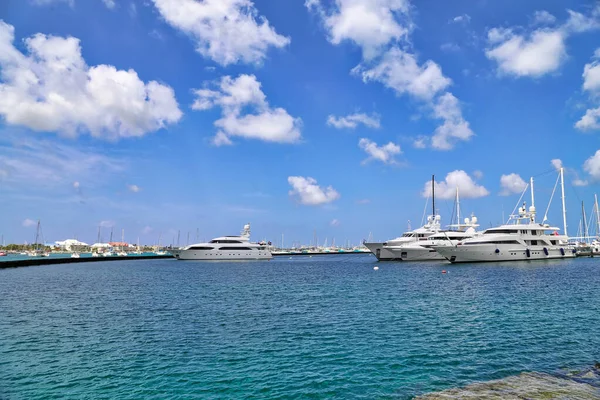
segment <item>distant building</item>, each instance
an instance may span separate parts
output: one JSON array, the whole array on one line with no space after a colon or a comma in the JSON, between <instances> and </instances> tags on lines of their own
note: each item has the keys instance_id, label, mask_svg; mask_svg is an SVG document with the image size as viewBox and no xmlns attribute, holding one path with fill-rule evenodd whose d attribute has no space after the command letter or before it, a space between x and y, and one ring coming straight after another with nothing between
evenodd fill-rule
<instances>
[{"instance_id":1,"label":"distant building","mask_svg":"<svg viewBox=\"0 0 600 400\"><path fill-rule=\"evenodd\" d=\"M63 250L70 251L81 249L82 247L86 247L89 246L87 243L81 242L75 239L66 239L68 240L60 241L56 241L54 246L58 247Z\"/></svg>"}]
</instances>

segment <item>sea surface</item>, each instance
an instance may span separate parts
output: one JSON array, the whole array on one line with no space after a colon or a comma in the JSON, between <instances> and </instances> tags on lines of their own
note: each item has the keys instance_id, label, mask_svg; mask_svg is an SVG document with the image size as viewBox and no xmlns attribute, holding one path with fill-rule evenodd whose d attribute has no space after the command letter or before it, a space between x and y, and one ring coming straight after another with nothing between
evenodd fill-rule
<instances>
[{"instance_id":1,"label":"sea surface","mask_svg":"<svg viewBox=\"0 0 600 400\"><path fill-rule=\"evenodd\" d=\"M378 263L371 255L349 255L278 257L268 262L211 263L164 260L135 260L42 266L0 270L0 399L168 399L277 398L404 399L482 382L519 376L568 376L585 370L600 360L600 258L583 258L566 261L451 265L444 263ZM591 389L599 382L590 380Z\"/></svg>"}]
</instances>

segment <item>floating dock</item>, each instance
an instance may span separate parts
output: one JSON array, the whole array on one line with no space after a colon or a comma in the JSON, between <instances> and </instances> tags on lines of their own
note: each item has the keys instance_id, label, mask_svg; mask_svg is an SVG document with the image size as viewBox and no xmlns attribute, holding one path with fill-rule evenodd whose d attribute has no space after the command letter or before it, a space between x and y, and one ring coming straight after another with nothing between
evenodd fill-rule
<instances>
[{"instance_id":1,"label":"floating dock","mask_svg":"<svg viewBox=\"0 0 600 400\"><path fill-rule=\"evenodd\" d=\"M160 259L173 258L173 255L165 255L145 256L141 255L139 256L121 256L99 257L82 257L78 258L62 257L35 257L24 259L0 261L0 269L13 268L31 266L37 266L59 264L81 263L110 261L141 260L147 260Z\"/></svg>"}]
</instances>

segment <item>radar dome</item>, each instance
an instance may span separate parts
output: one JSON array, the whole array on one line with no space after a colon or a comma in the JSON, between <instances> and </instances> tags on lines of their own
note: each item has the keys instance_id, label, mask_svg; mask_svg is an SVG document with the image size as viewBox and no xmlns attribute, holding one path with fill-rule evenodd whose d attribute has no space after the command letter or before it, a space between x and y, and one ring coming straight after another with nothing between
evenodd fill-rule
<instances>
[{"instance_id":1,"label":"radar dome","mask_svg":"<svg viewBox=\"0 0 600 400\"><path fill-rule=\"evenodd\" d=\"M465 218L464 221L464 223L468 225L469 223L470 225L470 219L469 218Z\"/></svg>"},{"instance_id":2,"label":"radar dome","mask_svg":"<svg viewBox=\"0 0 600 400\"><path fill-rule=\"evenodd\" d=\"M529 208L529 212L531 213L535 213L536 211L536 210L535 206L530 206Z\"/></svg>"},{"instance_id":3,"label":"radar dome","mask_svg":"<svg viewBox=\"0 0 600 400\"><path fill-rule=\"evenodd\" d=\"M473 216L471 219L471 223L474 224L476 224L478 220L476 216Z\"/></svg>"}]
</instances>

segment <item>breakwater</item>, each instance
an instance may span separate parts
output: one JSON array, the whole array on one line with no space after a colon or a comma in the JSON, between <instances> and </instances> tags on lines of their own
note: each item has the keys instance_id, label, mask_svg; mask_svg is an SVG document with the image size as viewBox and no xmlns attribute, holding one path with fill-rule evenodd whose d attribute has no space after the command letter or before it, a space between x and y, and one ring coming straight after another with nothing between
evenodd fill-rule
<instances>
[{"instance_id":1,"label":"breakwater","mask_svg":"<svg viewBox=\"0 0 600 400\"><path fill-rule=\"evenodd\" d=\"M57 264L78 263L98 262L107 261L141 260L149 260L158 259L173 258L173 255L161 255L149 256L142 255L138 256L130 256L90 257L71 258L69 257L39 257L24 259L0 261L0 269L34 266L49 265Z\"/></svg>"}]
</instances>

